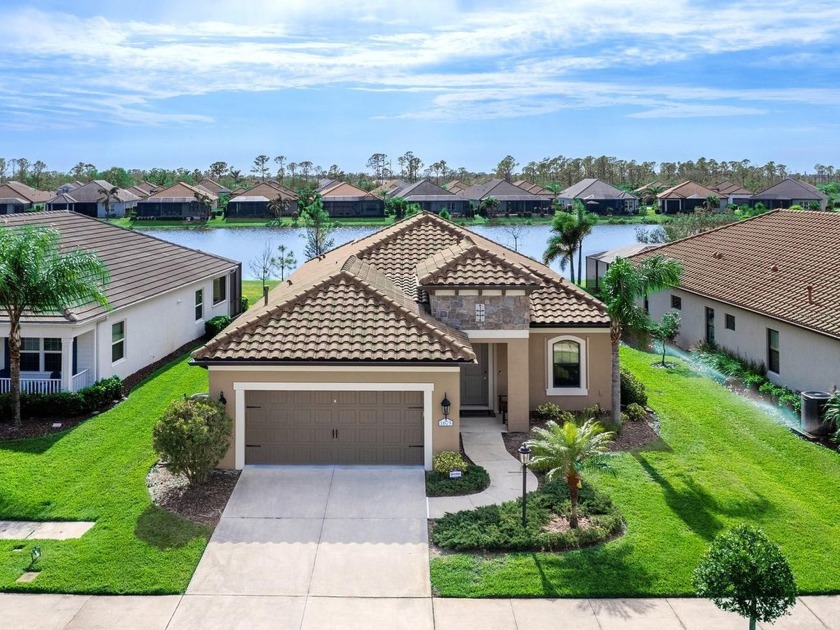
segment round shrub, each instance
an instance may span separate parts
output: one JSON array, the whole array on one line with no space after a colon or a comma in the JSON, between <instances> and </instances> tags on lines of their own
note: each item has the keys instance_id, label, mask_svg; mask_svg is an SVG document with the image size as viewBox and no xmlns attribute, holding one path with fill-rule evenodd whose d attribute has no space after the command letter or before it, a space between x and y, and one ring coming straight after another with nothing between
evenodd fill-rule
<instances>
[{"instance_id":1,"label":"round shrub","mask_svg":"<svg viewBox=\"0 0 840 630\"><path fill-rule=\"evenodd\" d=\"M454 470L459 470L463 472L467 469L467 465L464 459L458 452L450 451L444 451L433 454L433 470L438 473L448 475L448 473Z\"/></svg>"},{"instance_id":2,"label":"round shrub","mask_svg":"<svg viewBox=\"0 0 840 630\"><path fill-rule=\"evenodd\" d=\"M153 447L174 474L185 474L190 484L203 483L228 450L233 421L221 403L208 399L185 399L171 403L155 426L153 432Z\"/></svg>"},{"instance_id":3,"label":"round shrub","mask_svg":"<svg viewBox=\"0 0 840 630\"><path fill-rule=\"evenodd\" d=\"M205 322L205 334L207 338L212 338L214 337L228 326L231 322L231 318L224 315L219 315L210 319Z\"/></svg>"},{"instance_id":4,"label":"round shrub","mask_svg":"<svg viewBox=\"0 0 840 630\"><path fill-rule=\"evenodd\" d=\"M636 403L630 403L626 408L626 414L629 420L635 422L642 421L646 418L647 414L646 410L643 406Z\"/></svg>"},{"instance_id":5,"label":"round shrub","mask_svg":"<svg viewBox=\"0 0 840 630\"><path fill-rule=\"evenodd\" d=\"M644 384L640 381L631 373L625 369L621 369L620 372L621 405L627 405L635 403L645 407L647 404L647 396Z\"/></svg>"}]
</instances>

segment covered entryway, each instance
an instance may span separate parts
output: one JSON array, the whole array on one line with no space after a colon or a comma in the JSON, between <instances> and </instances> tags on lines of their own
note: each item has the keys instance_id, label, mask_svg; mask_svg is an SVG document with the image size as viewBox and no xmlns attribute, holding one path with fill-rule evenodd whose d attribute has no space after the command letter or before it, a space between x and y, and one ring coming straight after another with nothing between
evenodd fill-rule
<instances>
[{"instance_id":1,"label":"covered entryway","mask_svg":"<svg viewBox=\"0 0 840 630\"><path fill-rule=\"evenodd\" d=\"M259 390L245 392L245 464L305 464L424 465L424 391L377 391Z\"/></svg>"},{"instance_id":2,"label":"covered entryway","mask_svg":"<svg viewBox=\"0 0 840 630\"><path fill-rule=\"evenodd\" d=\"M490 386L489 375L489 363L490 359L489 344L483 343L474 343L473 347L476 357L476 364L467 364L461 367L461 402L462 408L489 408L489 390Z\"/></svg>"}]
</instances>

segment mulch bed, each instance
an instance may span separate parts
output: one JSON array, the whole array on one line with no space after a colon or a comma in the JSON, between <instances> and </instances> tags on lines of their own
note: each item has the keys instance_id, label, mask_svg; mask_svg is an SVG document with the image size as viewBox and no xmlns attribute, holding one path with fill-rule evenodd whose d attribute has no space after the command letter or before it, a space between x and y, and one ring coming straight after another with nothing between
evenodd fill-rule
<instances>
[{"instance_id":1,"label":"mulch bed","mask_svg":"<svg viewBox=\"0 0 840 630\"><path fill-rule=\"evenodd\" d=\"M159 463L153 467L147 476L147 486L153 502L166 510L191 521L215 528L238 480L241 471L213 471L205 484L190 487L185 477L172 474L164 464Z\"/></svg>"}]
</instances>

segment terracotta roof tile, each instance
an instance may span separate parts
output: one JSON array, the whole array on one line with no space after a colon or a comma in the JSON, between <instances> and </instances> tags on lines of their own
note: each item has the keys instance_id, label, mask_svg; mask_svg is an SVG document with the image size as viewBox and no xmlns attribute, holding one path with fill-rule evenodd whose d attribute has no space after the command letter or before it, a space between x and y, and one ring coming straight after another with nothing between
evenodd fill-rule
<instances>
[{"instance_id":1,"label":"terracotta roof tile","mask_svg":"<svg viewBox=\"0 0 840 630\"><path fill-rule=\"evenodd\" d=\"M694 182L689 181L685 181L662 192L658 195L658 199L696 198L700 198L704 199L711 196L716 196L716 192L712 190Z\"/></svg>"},{"instance_id":2,"label":"terracotta roof tile","mask_svg":"<svg viewBox=\"0 0 840 630\"><path fill-rule=\"evenodd\" d=\"M827 212L778 210L665 245L632 257L636 261L658 253L679 260L684 268L680 288L840 339L840 214ZM813 303L809 301L808 286L812 287Z\"/></svg>"},{"instance_id":3,"label":"terracotta roof tile","mask_svg":"<svg viewBox=\"0 0 840 630\"><path fill-rule=\"evenodd\" d=\"M535 287L541 284L540 279L521 266L489 251L479 248L471 238L467 237L457 244L435 253L417 265L416 270L419 284L424 287L435 286L496 286Z\"/></svg>"}]
</instances>

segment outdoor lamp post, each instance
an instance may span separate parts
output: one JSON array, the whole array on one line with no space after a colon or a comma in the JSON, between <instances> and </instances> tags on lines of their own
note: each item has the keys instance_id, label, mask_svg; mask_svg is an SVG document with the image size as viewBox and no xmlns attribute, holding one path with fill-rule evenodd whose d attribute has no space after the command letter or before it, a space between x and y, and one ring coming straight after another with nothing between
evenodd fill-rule
<instances>
[{"instance_id":1,"label":"outdoor lamp post","mask_svg":"<svg viewBox=\"0 0 840 630\"><path fill-rule=\"evenodd\" d=\"M450 414L451 403L448 398L446 392L444 398L441 402L441 405L444 418L448 418L449 412Z\"/></svg>"},{"instance_id":2,"label":"outdoor lamp post","mask_svg":"<svg viewBox=\"0 0 840 630\"><path fill-rule=\"evenodd\" d=\"M518 450L522 464L522 525L525 529L527 522L526 502L527 482L527 468L531 458L531 448L524 443Z\"/></svg>"}]
</instances>

